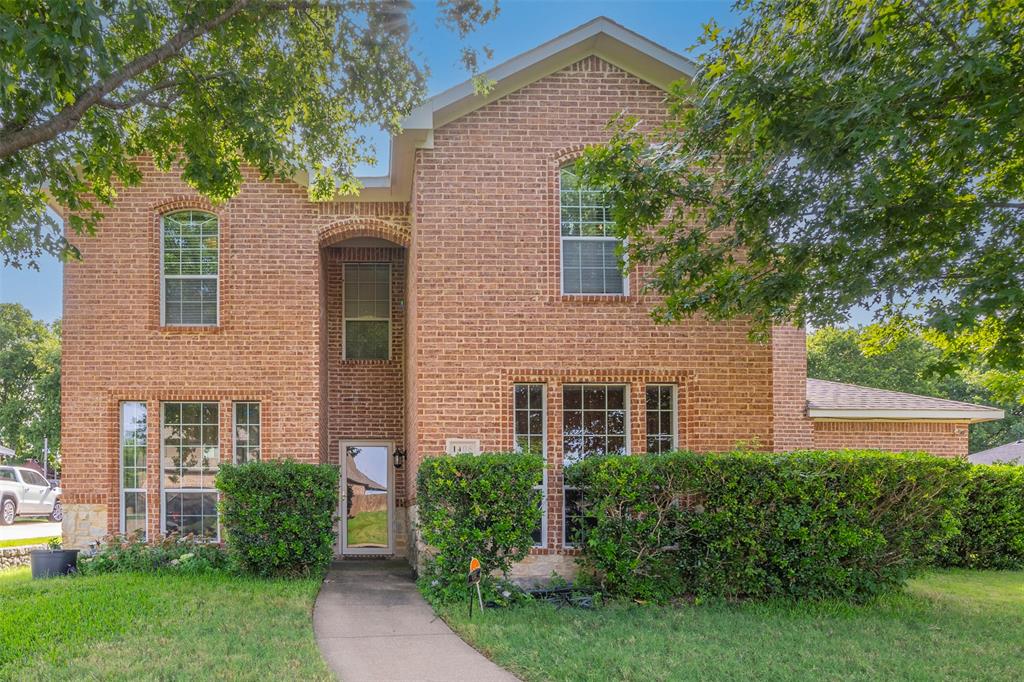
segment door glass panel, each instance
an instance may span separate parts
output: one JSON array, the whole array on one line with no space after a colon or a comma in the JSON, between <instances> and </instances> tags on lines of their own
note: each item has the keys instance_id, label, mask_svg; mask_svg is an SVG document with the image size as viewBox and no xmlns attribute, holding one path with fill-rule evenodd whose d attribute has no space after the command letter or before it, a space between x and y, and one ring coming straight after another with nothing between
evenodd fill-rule
<instances>
[{"instance_id":1,"label":"door glass panel","mask_svg":"<svg viewBox=\"0 0 1024 682\"><path fill-rule=\"evenodd\" d=\"M346 549L359 550L388 549L389 543L390 513L388 499L390 469L388 459L388 448L384 446L346 446L346 453Z\"/></svg>"}]
</instances>

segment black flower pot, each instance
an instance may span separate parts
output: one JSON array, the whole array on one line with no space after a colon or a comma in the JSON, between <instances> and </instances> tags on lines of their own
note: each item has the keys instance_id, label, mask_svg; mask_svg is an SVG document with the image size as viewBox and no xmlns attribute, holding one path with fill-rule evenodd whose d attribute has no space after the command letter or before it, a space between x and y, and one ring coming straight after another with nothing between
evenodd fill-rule
<instances>
[{"instance_id":1,"label":"black flower pot","mask_svg":"<svg viewBox=\"0 0 1024 682\"><path fill-rule=\"evenodd\" d=\"M33 579L47 578L56 576L67 575L75 571L77 566L77 557L80 550L76 549L61 549L59 550L35 550L30 552L31 570Z\"/></svg>"}]
</instances>

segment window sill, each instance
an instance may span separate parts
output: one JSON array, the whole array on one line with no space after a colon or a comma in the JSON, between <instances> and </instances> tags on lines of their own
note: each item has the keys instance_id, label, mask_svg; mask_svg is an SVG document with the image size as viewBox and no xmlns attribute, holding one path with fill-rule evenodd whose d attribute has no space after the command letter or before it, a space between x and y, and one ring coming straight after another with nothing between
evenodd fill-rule
<instances>
[{"instance_id":1,"label":"window sill","mask_svg":"<svg viewBox=\"0 0 1024 682\"><path fill-rule=\"evenodd\" d=\"M635 302L637 300L628 294L570 294L562 293L555 299L562 302L587 303L614 304Z\"/></svg>"},{"instance_id":2,"label":"window sill","mask_svg":"<svg viewBox=\"0 0 1024 682\"><path fill-rule=\"evenodd\" d=\"M161 325L157 328L162 332L177 333L215 333L220 332L224 329L223 325Z\"/></svg>"}]
</instances>

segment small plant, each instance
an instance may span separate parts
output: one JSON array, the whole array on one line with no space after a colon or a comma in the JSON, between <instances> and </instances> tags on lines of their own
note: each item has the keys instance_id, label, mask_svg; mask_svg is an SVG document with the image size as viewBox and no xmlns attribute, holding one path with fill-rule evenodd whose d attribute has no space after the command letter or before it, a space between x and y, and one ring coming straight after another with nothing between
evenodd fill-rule
<instances>
[{"instance_id":1,"label":"small plant","mask_svg":"<svg viewBox=\"0 0 1024 682\"><path fill-rule=\"evenodd\" d=\"M81 558L78 563L79 572L84 575L106 573L170 571L193 574L211 571L226 571L232 567L224 546L193 535L171 535L149 542L139 532L131 536L112 536L91 556Z\"/></svg>"},{"instance_id":2,"label":"small plant","mask_svg":"<svg viewBox=\"0 0 1024 682\"><path fill-rule=\"evenodd\" d=\"M62 539L59 537L53 537L48 540L47 545L48 549L52 551L62 550Z\"/></svg>"}]
</instances>

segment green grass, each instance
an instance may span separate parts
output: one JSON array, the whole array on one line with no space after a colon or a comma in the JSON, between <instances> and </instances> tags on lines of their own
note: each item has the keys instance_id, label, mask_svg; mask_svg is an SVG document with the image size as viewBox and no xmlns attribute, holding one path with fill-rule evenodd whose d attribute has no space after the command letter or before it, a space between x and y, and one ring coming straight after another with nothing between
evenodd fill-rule
<instances>
[{"instance_id":1,"label":"green grass","mask_svg":"<svg viewBox=\"0 0 1024 682\"><path fill-rule=\"evenodd\" d=\"M284 679L333 680L320 655L313 636L310 611L319 586L319 580L257 580L222 574L191 576L156 574L117 574L32 581L27 568L0 572L0 680L86 680L101 679L180 680L213 679L250 680Z\"/></svg>"},{"instance_id":2,"label":"green grass","mask_svg":"<svg viewBox=\"0 0 1024 682\"><path fill-rule=\"evenodd\" d=\"M1024 666L1024 572L941 571L912 582L907 591L864 606L835 603L796 604L786 603L669 607L614 605L591 611L555 608L539 604L514 609L490 610L469 620L464 607L443 610L444 617L469 643L526 680L901 680L1020 680Z\"/></svg>"},{"instance_id":3,"label":"green grass","mask_svg":"<svg viewBox=\"0 0 1024 682\"><path fill-rule=\"evenodd\" d=\"M378 545L387 546L388 540L387 510L364 512L348 520L347 537L348 546L371 545Z\"/></svg>"},{"instance_id":4,"label":"green grass","mask_svg":"<svg viewBox=\"0 0 1024 682\"><path fill-rule=\"evenodd\" d=\"M30 545L45 544L54 537L59 537L57 536L49 536L47 537L41 537L22 539L16 539L0 540L0 548L13 547L18 547Z\"/></svg>"}]
</instances>

